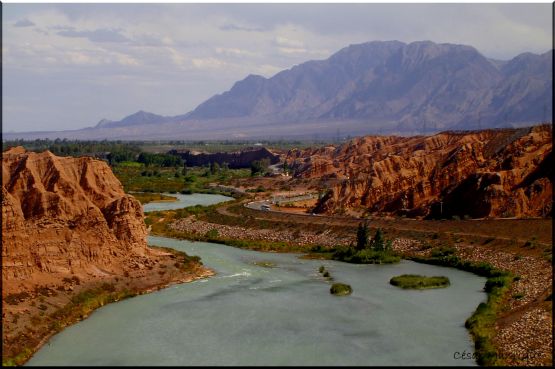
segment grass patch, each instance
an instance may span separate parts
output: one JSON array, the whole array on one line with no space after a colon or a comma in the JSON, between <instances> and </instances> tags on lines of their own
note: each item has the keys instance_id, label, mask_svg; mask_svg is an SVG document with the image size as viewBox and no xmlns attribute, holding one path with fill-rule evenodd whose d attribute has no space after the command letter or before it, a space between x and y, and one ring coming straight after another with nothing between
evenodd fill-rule
<instances>
[{"instance_id":1,"label":"grass patch","mask_svg":"<svg viewBox=\"0 0 555 369\"><path fill-rule=\"evenodd\" d=\"M357 250L352 247L346 247L338 246L333 254L332 259L335 260L358 264L391 264L400 262L400 257L391 251L376 251L368 249L361 250Z\"/></svg>"},{"instance_id":2,"label":"grass patch","mask_svg":"<svg viewBox=\"0 0 555 369\"><path fill-rule=\"evenodd\" d=\"M429 277L418 275L408 275L406 274L404 275L397 276L390 279L390 284L404 289L420 289L443 288L447 287L451 284L448 278L443 276L437 276Z\"/></svg>"}]
</instances>

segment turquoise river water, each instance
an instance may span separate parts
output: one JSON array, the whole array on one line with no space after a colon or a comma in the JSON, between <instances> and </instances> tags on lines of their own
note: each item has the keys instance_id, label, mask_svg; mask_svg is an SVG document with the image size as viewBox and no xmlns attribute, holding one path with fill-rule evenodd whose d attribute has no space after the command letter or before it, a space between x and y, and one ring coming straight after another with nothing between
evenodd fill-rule
<instances>
[{"instance_id":1,"label":"turquoise river water","mask_svg":"<svg viewBox=\"0 0 555 369\"><path fill-rule=\"evenodd\" d=\"M358 265L332 261L298 259L299 254L283 254L248 251L217 244L185 241L151 236L148 244L171 247L202 258L204 264L217 273L210 278L173 286L163 290L114 303L97 310L87 319L66 329L55 336L34 355L28 365L477 365L471 360L460 360L458 353L473 353L473 343L463 323L486 297L482 289L486 279L463 271L405 261L395 265ZM389 278L401 274L445 275L451 280L449 288L419 291L400 289L389 284ZM350 284L354 290L350 296L339 297L329 294L330 284L318 272L319 265L324 265L335 281ZM179 195L181 205L206 204L227 200L221 196L205 195ZM160 203L145 205L145 211L158 210L177 203ZM273 267L259 266L256 262L269 262Z\"/></svg>"}]
</instances>

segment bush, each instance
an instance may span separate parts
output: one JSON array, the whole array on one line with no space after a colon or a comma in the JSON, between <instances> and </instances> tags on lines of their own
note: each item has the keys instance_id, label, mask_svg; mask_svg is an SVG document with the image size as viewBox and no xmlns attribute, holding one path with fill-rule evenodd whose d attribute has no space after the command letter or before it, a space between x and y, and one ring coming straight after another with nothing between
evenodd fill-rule
<instances>
[{"instance_id":1,"label":"bush","mask_svg":"<svg viewBox=\"0 0 555 369\"><path fill-rule=\"evenodd\" d=\"M218 237L219 235L219 233L217 229L212 229L208 231L207 231L205 235L205 237L206 237L210 239L214 239Z\"/></svg>"},{"instance_id":2,"label":"bush","mask_svg":"<svg viewBox=\"0 0 555 369\"><path fill-rule=\"evenodd\" d=\"M441 247L433 249L430 256L439 258L454 255L455 251L455 249L451 247L441 246Z\"/></svg>"},{"instance_id":3,"label":"bush","mask_svg":"<svg viewBox=\"0 0 555 369\"><path fill-rule=\"evenodd\" d=\"M335 283L331 286L330 291L330 293L337 296L343 296L350 295L352 292L352 287L349 285L341 283Z\"/></svg>"}]
</instances>

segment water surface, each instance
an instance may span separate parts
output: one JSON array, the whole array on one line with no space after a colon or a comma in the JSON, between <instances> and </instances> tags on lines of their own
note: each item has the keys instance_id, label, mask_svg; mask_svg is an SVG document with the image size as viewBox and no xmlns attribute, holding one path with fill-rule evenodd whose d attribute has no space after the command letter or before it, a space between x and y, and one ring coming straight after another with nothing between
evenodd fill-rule
<instances>
[{"instance_id":1,"label":"water surface","mask_svg":"<svg viewBox=\"0 0 555 369\"><path fill-rule=\"evenodd\" d=\"M233 198L227 196L212 194L192 194L186 195L180 194L162 193L165 195L177 198L177 201L169 202L151 202L143 205L144 212L164 210L173 210L196 205L208 206L222 202L233 200Z\"/></svg>"},{"instance_id":2,"label":"water surface","mask_svg":"<svg viewBox=\"0 0 555 369\"><path fill-rule=\"evenodd\" d=\"M473 352L473 344L463 323L486 297L482 290L486 278L453 269L404 261L395 265L356 265L333 261L303 260L296 254L282 254L247 251L217 244L183 241L159 237L149 237L149 244L171 247L201 257L204 264L218 272L215 277L179 285L105 306L92 314L88 319L66 329L54 337L29 361L27 365L476 365L472 360L454 360L454 352ZM403 290L389 285L389 279L397 274L446 275L451 281L450 288L421 291ZM330 285L318 272L319 265L324 265L336 281L350 284L354 288L351 296L335 297L329 293ZM255 262L272 262L276 267L259 267Z\"/></svg>"}]
</instances>

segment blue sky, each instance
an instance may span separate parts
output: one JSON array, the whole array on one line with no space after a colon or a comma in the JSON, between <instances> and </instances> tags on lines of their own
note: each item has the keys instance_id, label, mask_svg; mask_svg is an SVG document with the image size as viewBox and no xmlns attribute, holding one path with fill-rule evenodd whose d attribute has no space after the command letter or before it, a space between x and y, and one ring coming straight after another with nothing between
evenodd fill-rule
<instances>
[{"instance_id":1,"label":"blue sky","mask_svg":"<svg viewBox=\"0 0 555 369\"><path fill-rule=\"evenodd\" d=\"M229 89L234 83L250 74L258 74L269 77L282 70L311 59L324 59L348 44L377 40L397 40L405 42L425 40L472 45L487 57L507 60L523 52L543 53L552 47L551 4L233 4L4 4L2 25L3 101L3 131L29 131L75 129L93 125L103 118L118 120L141 109L163 115L174 115L186 113L211 96Z\"/></svg>"}]
</instances>

